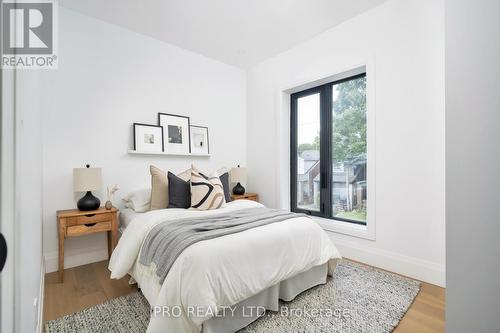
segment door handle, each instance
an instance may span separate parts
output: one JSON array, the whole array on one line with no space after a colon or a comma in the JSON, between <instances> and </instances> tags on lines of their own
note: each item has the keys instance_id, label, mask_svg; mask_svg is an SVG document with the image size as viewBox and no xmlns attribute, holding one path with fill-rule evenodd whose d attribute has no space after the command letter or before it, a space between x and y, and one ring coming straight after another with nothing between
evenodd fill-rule
<instances>
[{"instance_id":1,"label":"door handle","mask_svg":"<svg viewBox=\"0 0 500 333\"><path fill-rule=\"evenodd\" d=\"M0 272L2 271L6 261L7 255L7 245L4 237L0 232Z\"/></svg>"}]
</instances>

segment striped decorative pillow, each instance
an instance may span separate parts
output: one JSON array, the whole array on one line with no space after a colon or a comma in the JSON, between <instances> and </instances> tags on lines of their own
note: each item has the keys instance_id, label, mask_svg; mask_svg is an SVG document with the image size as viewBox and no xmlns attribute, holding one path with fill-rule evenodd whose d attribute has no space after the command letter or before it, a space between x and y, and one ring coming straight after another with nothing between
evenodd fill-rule
<instances>
[{"instance_id":1,"label":"striped decorative pillow","mask_svg":"<svg viewBox=\"0 0 500 333\"><path fill-rule=\"evenodd\" d=\"M191 171L191 209L200 210L211 210L220 208L225 206L226 201L225 201L223 185L217 173L213 173L209 176L205 175L198 170L193 165Z\"/></svg>"}]
</instances>

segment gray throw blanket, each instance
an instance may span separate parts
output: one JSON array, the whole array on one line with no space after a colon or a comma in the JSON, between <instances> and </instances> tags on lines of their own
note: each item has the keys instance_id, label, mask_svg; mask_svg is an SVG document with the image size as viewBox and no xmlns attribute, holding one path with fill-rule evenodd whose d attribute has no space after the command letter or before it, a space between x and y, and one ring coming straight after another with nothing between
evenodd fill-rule
<instances>
[{"instance_id":1,"label":"gray throw blanket","mask_svg":"<svg viewBox=\"0 0 500 333\"><path fill-rule=\"evenodd\" d=\"M148 234L142 246L139 260L141 264L148 266L153 262L156 266L156 273L162 285L169 271L177 258L187 247L200 241L207 240L243 231L300 216L307 216L282 210L263 208L256 208L244 209L226 213L196 218L185 218L163 222L155 226Z\"/></svg>"}]
</instances>

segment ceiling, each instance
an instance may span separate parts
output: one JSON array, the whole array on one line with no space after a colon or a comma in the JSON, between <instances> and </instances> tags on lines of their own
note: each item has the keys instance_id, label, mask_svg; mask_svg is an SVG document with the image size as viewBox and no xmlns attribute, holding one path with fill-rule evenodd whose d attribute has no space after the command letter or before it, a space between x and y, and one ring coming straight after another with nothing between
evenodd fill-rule
<instances>
[{"instance_id":1,"label":"ceiling","mask_svg":"<svg viewBox=\"0 0 500 333\"><path fill-rule=\"evenodd\" d=\"M62 6L177 46L238 67L246 68L286 50L385 1L383 0L212 0L59 0Z\"/></svg>"}]
</instances>

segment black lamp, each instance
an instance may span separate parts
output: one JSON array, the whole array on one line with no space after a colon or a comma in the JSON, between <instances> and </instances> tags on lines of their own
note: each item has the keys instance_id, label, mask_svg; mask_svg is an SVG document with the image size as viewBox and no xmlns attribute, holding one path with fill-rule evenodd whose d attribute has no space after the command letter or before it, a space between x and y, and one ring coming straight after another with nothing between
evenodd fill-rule
<instances>
[{"instance_id":1,"label":"black lamp","mask_svg":"<svg viewBox=\"0 0 500 333\"><path fill-rule=\"evenodd\" d=\"M245 192L245 188L240 184L242 183L246 183L247 173L246 168L241 168L238 164L238 168L232 168L231 171L231 180L233 183L237 183L235 187L233 189L233 194L236 195L243 195Z\"/></svg>"},{"instance_id":2,"label":"black lamp","mask_svg":"<svg viewBox=\"0 0 500 333\"><path fill-rule=\"evenodd\" d=\"M100 200L91 193L91 191L99 190L101 186L101 168L91 168L87 163L86 168L73 168L74 190L76 192L87 192L77 203L78 210L85 211L97 210L100 206Z\"/></svg>"}]
</instances>

